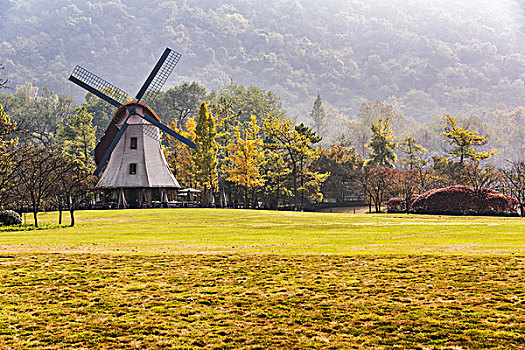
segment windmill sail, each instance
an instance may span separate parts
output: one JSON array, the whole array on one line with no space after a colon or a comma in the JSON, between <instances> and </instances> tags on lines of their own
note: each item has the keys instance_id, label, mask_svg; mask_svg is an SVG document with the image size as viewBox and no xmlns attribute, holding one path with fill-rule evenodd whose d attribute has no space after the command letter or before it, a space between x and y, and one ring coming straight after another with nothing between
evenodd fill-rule
<instances>
[{"instance_id":1,"label":"windmill sail","mask_svg":"<svg viewBox=\"0 0 525 350\"><path fill-rule=\"evenodd\" d=\"M69 80L80 86L90 92L102 99L118 108L125 103L130 101L131 97L125 92L108 82L80 66L77 65L69 78Z\"/></svg>"},{"instance_id":2,"label":"windmill sail","mask_svg":"<svg viewBox=\"0 0 525 350\"><path fill-rule=\"evenodd\" d=\"M141 101L147 104L151 102L161 89L171 74L181 57L182 55L168 48L166 48L163 54L150 74L136 96L137 101Z\"/></svg>"}]
</instances>

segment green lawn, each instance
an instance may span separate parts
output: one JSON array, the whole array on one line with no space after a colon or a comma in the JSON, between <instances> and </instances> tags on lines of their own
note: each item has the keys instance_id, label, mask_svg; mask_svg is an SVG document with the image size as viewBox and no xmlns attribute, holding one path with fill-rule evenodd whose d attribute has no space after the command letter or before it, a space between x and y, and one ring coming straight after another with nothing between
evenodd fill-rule
<instances>
[{"instance_id":1,"label":"green lawn","mask_svg":"<svg viewBox=\"0 0 525 350\"><path fill-rule=\"evenodd\" d=\"M0 252L94 252L129 253L136 252L159 253L262 253L296 254L313 253L358 254L473 254L525 254L525 220L520 218L419 216L402 214L392 215L309 213L241 210L177 209L157 209L152 210L94 211L77 211L78 227L24 232L0 232ZM40 222L57 223L57 213L42 213L39 218Z\"/></svg>"},{"instance_id":2,"label":"green lawn","mask_svg":"<svg viewBox=\"0 0 525 350\"><path fill-rule=\"evenodd\" d=\"M518 218L455 217L299 213L233 210L173 209L169 210L78 211L78 227L24 232L0 232L0 349L54 348L205 348L228 349L308 348L415 349L525 349L525 220ZM56 212L41 215L42 222L56 223Z\"/></svg>"}]
</instances>

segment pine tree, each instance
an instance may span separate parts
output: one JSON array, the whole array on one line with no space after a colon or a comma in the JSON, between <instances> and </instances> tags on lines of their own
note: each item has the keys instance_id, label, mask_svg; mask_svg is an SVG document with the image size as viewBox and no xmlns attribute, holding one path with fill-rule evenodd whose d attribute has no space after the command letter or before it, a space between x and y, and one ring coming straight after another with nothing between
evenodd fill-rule
<instances>
[{"instance_id":1,"label":"pine tree","mask_svg":"<svg viewBox=\"0 0 525 350\"><path fill-rule=\"evenodd\" d=\"M315 130L318 135L324 135L327 127L326 114L321 98L320 94L318 92L318 96L314 102L313 108L310 114L313 121Z\"/></svg>"},{"instance_id":2,"label":"pine tree","mask_svg":"<svg viewBox=\"0 0 525 350\"><path fill-rule=\"evenodd\" d=\"M312 199L318 200L323 196L319 191L320 184L327 179L327 174L320 174L310 171L309 167L313 161L319 157L319 151L311 147L312 142L320 139L311 129L301 125L293 127L289 120L281 120L269 114L268 118L263 119L263 126L266 139L265 146L270 149L284 151L291 166L291 171L293 186L294 205L295 209L302 209L303 200L306 194Z\"/></svg>"},{"instance_id":3,"label":"pine tree","mask_svg":"<svg viewBox=\"0 0 525 350\"><path fill-rule=\"evenodd\" d=\"M217 134L215 126L215 121L205 102L200 105L198 120L195 130L195 141L196 147L193 151L193 160L195 164L195 173L197 179L206 190L206 199L209 205L214 204L213 192L217 184L217 160L218 146L215 138Z\"/></svg>"},{"instance_id":4,"label":"pine tree","mask_svg":"<svg viewBox=\"0 0 525 350\"><path fill-rule=\"evenodd\" d=\"M366 159L364 166L367 167L380 166L394 168L397 156L394 152L397 145L393 140L394 137L390 125L389 118L383 119L379 119L378 124L371 124L372 134L371 140L368 146L373 150L370 154L370 159Z\"/></svg>"},{"instance_id":5,"label":"pine tree","mask_svg":"<svg viewBox=\"0 0 525 350\"><path fill-rule=\"evenodd\" d=\"M405 169L420 169L424 167L429 162L425 159L422 159L422 156L429 152L425 148L418 144L416 139L410 136L406 136L403 141L399 143L400 150L407 156L401 159L401 163Z\"/></svg>"},{"instance_id":6,"label":"pine tree","mask_svg":"<svg viewBox=\"0 0 525 350\"><path fill-rule=\"evenodd\" d=\"M487 136L480 136L479 133L471 130L466 126L458 127L457 122L453 117L447 114L447 125L442 135L449 139L444 141L455 147L449 152L449 157L453 159L459 159L460 167L466 160L477 161L487 159L498 151L477 152L473 148L487 144Z\"/></svg>"}]
</instances>

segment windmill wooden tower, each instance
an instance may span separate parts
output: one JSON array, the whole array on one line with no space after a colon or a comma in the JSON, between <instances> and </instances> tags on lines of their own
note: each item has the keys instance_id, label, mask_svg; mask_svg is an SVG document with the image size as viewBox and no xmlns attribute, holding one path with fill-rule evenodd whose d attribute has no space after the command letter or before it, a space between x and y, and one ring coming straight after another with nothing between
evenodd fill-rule
<instances>
[{"instance_id":1,"label":"windmill wooden tower","mask_svg":"<svg viewBox=\"0 0 525 350\"><path fill-rule=\"evenodd\" d=\"M128 94L78 65L68 79L117 108L112 120L105 133L95 150L95 160L97 165L96 176L103 172L97 184L97 188L110 191L120 206L130 206L135 207L150 204L154 201L167 202L167 191L181 187L171 172L163 154L160 139L160 131L167 133L190 147L194 148L195 144L177 133L162 123L159 117L146 103L152 100L161 89L180 59L181 55L167 48L139 91L133 101Z\"/></svg>"}]
</instances>

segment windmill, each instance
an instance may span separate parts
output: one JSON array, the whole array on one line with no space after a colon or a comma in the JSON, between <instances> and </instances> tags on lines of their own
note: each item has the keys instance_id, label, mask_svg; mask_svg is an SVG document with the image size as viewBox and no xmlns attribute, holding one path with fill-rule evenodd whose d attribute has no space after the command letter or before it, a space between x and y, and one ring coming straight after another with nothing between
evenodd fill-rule
<instances>
[{"instance_id":1,"label":"windmill","mask_svg":"<svg viewBox=\"0 0 525 350\"><path fill-rule=\"evenodd\" d=\"M167 190L181 188L168 166L163 153L160 140L160 130L190 147L195 149L195 144L163 124L158 116L146 103L150 103L162 87L181 58L180 54L167 47L134 99L122 90L81 67L77 65L69 78L72 82L117 108L115 113L104 135L95 148L96 177L103 171L96 187L105 190L112 190L114 199L122 206L140 206L154 201L167 202Z\"/></svg>"}]
</instances>

